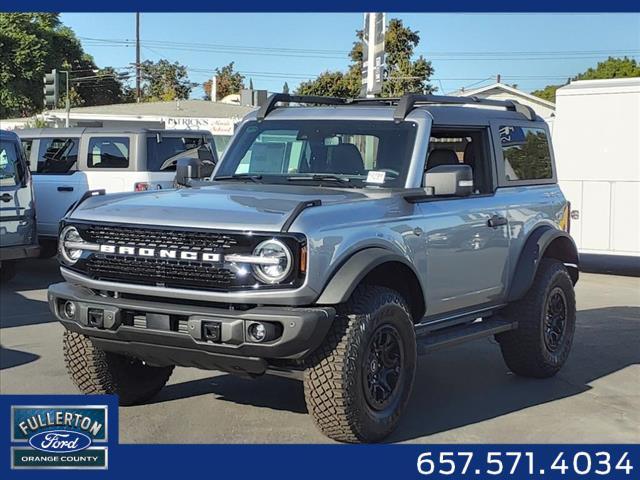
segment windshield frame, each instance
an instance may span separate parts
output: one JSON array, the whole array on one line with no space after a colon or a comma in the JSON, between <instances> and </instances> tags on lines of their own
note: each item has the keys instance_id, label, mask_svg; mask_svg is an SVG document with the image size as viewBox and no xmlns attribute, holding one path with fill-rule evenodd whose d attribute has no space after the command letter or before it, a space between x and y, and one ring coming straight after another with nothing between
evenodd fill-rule
<instances>
[{"instance_id":1,"label":"windshield frame","mask_svg":"<svg viewBox=\"0 0 640 480\"><path fill-rule=\"evenodd\" d=\"M363 118L359 119L327 118L319 119L296 118L271 120L259 122L254 119L245 120L238 130L211 178L214 181L239 180L249 182L258 179L259 183L285 185L319 185L337 188L381 188L388 189L407 188L413 181L412 175L416 158L416 148L423 129L422 121L410 119L399 124L389 120ZM331 125L336 123L353 124L354 132L350 133L348 127L343 134L337 128L337 135L358 135L364 137L376 137L376 133L382 131L387 133L394 128L403 130L407 138L401 143L406 149L403 153L405 158L399 170L398 180L394 182L376 183L367 181L368 172L380 171L380 167L369 170L365 169L365 174L350 174L328 171L280 172L276 173L252 171L238 172L240 163L259 135L265 132L291 131L318 127L320 138L329 139L320 135L325 128L330 131ZM376 162L379 158L378 145L376 148ZM328 177L342 177L339 179L319 178L323 176ZM307 138L305 144L310 147L311 141ZM247 132L252 128L256 128L255 132ZM389 156L389 151L382 154ZM325 146L331 146L325 142Z\"/></svg>"}]
</instances>

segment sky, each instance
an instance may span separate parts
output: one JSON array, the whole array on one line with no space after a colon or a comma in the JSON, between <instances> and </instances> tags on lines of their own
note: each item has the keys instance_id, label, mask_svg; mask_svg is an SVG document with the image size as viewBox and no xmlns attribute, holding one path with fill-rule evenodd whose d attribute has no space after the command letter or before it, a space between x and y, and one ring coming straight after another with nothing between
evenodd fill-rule
<instances>
[{"instance_id":1,"label":"sky","mask_svg":"<svg viewBox=\"0 0 640 480\"><path fill-rule=\"evenodd\" d=\"M561 83L610 56L632 56L640 61L640 14L500 14L420 14L388 13L387 18L401 18L411 29L419 31L420 39L417 52L432 61L435 71L431 81L438 89L438 93L450 93L463 87L468 89L493 83L497 74L501 74L502 81L529 92L553 83ZM186 65L191 80L200 84L211 77L214 69L234 61L236 69L246 76L245 83L252 79L254 88L280 92L285 80L293 92L298 83L327 70L345 70L349 64L348 53L355 39L355 30L362 28L363 15L355 13L282 14L278 13L141 13L141 60L158 60L163 58ZM86 52L91 53L99 67L111 66L121 69L130 68L135 59L135 13L64 13L60 16L64 24L72 28L80 39ZM202 98L202 87L195 87L191 98Z\"/></svg>"}]
</instances>

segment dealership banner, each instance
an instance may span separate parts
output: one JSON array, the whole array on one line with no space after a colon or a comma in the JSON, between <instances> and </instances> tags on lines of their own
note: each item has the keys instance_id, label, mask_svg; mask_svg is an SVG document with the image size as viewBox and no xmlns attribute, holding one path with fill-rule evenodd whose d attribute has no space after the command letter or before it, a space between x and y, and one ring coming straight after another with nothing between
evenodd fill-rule
<instances>
[{"instance_id":1,"label":"dealership banner","mask_svg":"<svg viewBox=\"0 0 640 480\"><path fill-rule=\"evenodd\" d=\"M339 12L344 11L361 13L366 11L381 12L385 11L404 12L634 12L640 10L640 3L635 0L610 0L606 2L591 0L574 1L568 0L539 0L535 2L514 2L510 0L494 0L490 2L480 2L473 0L458 0L454 2L403 0L352 0L348 2L337 0L325 0L321 2L302 2L291 0L247 0L241 3L233 2L212 2L208 0L195 0L187 3L168 0L139 0L133 3L129 0L112 0L108 2L81 2L69 0L53 2L46 0L12 0L3 2L0 10L10 11L65 12L130 12L134 10L141 12L307 12Z\"/></svg>"},{"instance_id":2,"label":"dealership banner","mask_svg":"<svg viewBox=\"0 0 640 480\"><path fill-rule=\"evenodd\" d=\"M510 444L338 445L150 445L118 443L118 409L116 396L50 395L0 395L0 478L86 479L91 478L189 478L193 476L214 479L357 479L361 478L374 479L520 479L524 478L555 479L597 478L634 480L640 477L640 445ZM201 419L215 429L215 417Z\"/></svg>"}]
</instances>

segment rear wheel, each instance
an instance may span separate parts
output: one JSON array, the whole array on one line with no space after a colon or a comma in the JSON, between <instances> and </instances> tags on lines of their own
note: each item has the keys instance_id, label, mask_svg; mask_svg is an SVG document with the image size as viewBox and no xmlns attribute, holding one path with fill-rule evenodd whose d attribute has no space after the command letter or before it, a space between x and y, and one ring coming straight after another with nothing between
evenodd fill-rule
<instances>
[{"instance_id":1,"label":"rear wheel","mask_svg":"<svg viewBox=\"0 0 640 480\"><path fill-rule=\"evenodd\" d=\"M155 367L147 365L135 358L104 351L93 344L90 338L78 333L65 330L63 340L63 348L65 363L70 376L82 393L87 394L118 394L121 405L131 405L143 403L153 397L164 387L170 376L174 367Z\"/></svg>"},{"instance_id":2,"label":"rear wheel","mask_svg":"<svg viewBox=\"0 0 640 480\"><path fill-rule=\"evenodd\" d=\"M307 407L315 422L323 433L333 439L345 442L374 442L382 440L394 430L408 401L413 383L416 364L416 343L413 323L405 300L396 292L387 288L375 286L360 286L354 293L352 297L335 319L331 329L321 346L310 358L304 381Z\"/></svg>"},{"instance_id":3,"label":"rear wheel","mask_svg":"<svg viewBox=\"0 0 640 480\"><path fill-rule=\"evenodd\" d=\"M497 335L505 362L512 371L521 376L541 378L551 377L557 373L567 360L574 336L576 315L575 296L572 281L564 265L557 260L544 258L540 263L532 286L524 298L508 306L505 312L509 319L518 321L518 329Z\"/></svg>"}]
</instances>

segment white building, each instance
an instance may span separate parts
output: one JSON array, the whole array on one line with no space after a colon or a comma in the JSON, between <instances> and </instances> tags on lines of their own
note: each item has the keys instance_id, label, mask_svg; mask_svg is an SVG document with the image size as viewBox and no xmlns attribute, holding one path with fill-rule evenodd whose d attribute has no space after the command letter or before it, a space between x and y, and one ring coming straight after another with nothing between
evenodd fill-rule
<instances>
[{"instance_id":1,"label":"white building","mask_svg":"<svg viewBox=\"0 0 640 480\"><path fill-rule=\"evenodd\" d=\"M233 134L235 126L245 115L257 107L200 100L182 100L178 101L133 103L71 108L69 116L69 127L146 128L187 129L209 130L214 135L218 149L223 149ZM49 126L64 127L66 122L66 112L63 108L45 112L37 117L40 121L44 120ZM1 128L10 130L32 126L33 119L7 119L0 121Z\"/></svg>"},{"instance_id":2,"label":"white building","mask_svg":"<svg viewBox=\"0 0 640 480\"><path fill-rule=\"evenodd\" d=\"M555 114L555 104L553 103L505 84L498 82L493 84L470 90L466 90L455 92L454 95L471 97L474 96L485 99L498 100L515 100L522 104L530 107L552 127L553 121Z\"/></svg>"}]
</instances>

